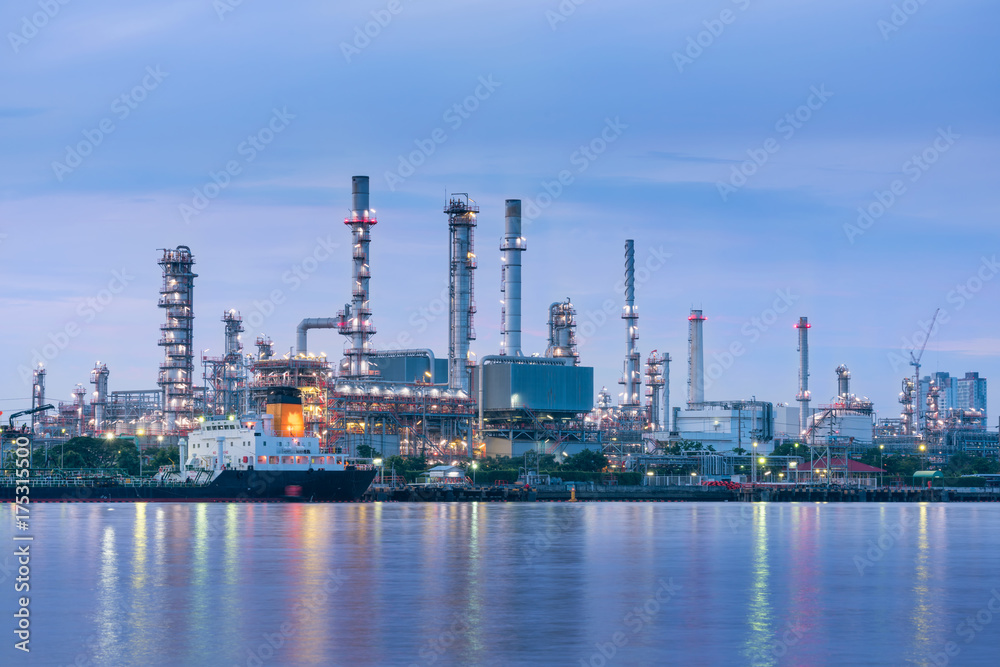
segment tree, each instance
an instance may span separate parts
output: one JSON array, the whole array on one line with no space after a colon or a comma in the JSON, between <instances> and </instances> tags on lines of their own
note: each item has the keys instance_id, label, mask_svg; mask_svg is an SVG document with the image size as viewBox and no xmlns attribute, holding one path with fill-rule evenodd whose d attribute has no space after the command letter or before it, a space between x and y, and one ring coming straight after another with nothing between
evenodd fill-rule
<instances>
[{"instance_id":1,"label":"tree","mask_svg":"<svg viewBox=\"0 0 1000 667\"><path fill-rule=\"evenodd\" d=\"M114 467L121 469L131 475L135 475L139 473L140 469L138 449L134 442L127 440L119 440L118 447L114 461Z\"/></svg>"},{"instance_id":2,"label":"tree","mask_svg":"<svg viewBox=\"0 0 1000 667\"><path fill-rule=\"evenodd\" d=\"M573 471L598 472L604 469L608 466L608 459L602 453L592 450L587 449L567 458L562 465L562 470Z\"/></svg>"},{"instance_id":3,"label":"tree","mask_svg":"<svg viewBox=\"0 0 1000 667\"><path fill-rule=\"evenodd\" d=\"M357 445L356 452L358 457L365 458L380 458L379 451L374 448L370 446L365 444Z\"/></svg>"},{"instance_id":4,"label":"tree","mask_svg":"<svg viewBox=\"0 0 1000 667\"><path fill-rule=\"evenodd\" d=\"M179 458L179 451L178 447L161 447L155 449L146 451L146 455L149 459L149 467L154 470L162 466L172 465L176 465L180 463Z\"/></svg>"}]
</instances>

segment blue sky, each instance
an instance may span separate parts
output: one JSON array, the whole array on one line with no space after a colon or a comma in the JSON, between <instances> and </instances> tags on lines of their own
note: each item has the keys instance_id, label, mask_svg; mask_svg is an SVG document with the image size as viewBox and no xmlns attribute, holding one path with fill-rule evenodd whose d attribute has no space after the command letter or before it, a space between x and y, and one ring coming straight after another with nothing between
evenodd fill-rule
<instances>
[{"instance_id":1,"label":"blue sky","mask_svg":"<svg viewBox=\"0 0 1000 667\"><path fill-rule=\"evenodd\" d=\"M523 329L526 352L543 352L547 304L571 296L588 333L579 352L616 394L626 339L619 309L624 240L635 238L637 266L658 267L638 287L641 355L655 349L672 354L671 395L675 405L686 389L687 314L692 306L706 311L706 366L720 371L705 397L794 401L797 373L795 321L804 314L812 321L812 396L822 403L835 393L835 366L850 366L856 392L873 398L881 416L895 416L906 345L939 307L947 318L929 342L923 368L1000 378L996 268L997 90L996 2L736 0L668 2L354 2L105 1L96 3L11 0L0 9L0 138L0 310L3 314L0 410L20 409L30 393L17 370L68 327L75 332L49 361L49 397L65 401L98 360L109 364L111 390L154 388L160 358L157 249L186 243L196 255L196 345L215 353L222 348L222 312L236 307L247 320L278 289L283 301L243 338L266 332L282 351L293 345L295 325L304 317L331 317L350 297L349 231L341 222L350 204L350 176L367 173L380 224L373 230L371 287L378 348L402 341L447 355L446 318L434 314L447 280L445 192L468 192L479 203L476 353L496 353L499 345L499 250L505 197L541 205L525 231ZM198 195L231 162L236 173L201 212L184 214ZM341 247L297 284L286 275L330 242ZM312 332L310 349L338 356L344 343L331 331ZM411 175L399 161L433 143ZM563 170L573 179L550 201L546 196ZM889 206L860 227L858 207L879 212L879 198ZM991 391L991 421L1000 415L1000 389ZM724 354L736 342L743 351L729 363ZM79 164L67 153L84 143Z\"/></svg>"}]
</instances>

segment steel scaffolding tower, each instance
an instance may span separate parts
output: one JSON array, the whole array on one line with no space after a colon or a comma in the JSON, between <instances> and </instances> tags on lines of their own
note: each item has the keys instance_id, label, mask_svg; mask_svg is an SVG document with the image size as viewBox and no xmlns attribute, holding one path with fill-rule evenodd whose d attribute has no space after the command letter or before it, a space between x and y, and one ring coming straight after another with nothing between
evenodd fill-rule
<instances>
[{"instance_id":1,"label":"steel scaffolding tower","mask_svg":"<svg viewBox=\"0 0 1000 667\"><path fill-rule=\"evenodd\" d=\"M225 328L225 342L224 355L220 357L203 357L205 389L205 412L217 415L242 415L250 409L247 401L247 367L243 357L243 348L240 335L244 330L242 319L236 310L225 311L222 318Z\"/></svg>"},{"instance_id":2,"label":"steel scaffolding tower","mask_svg":"<svg viewBox=\"0 0 1000 667\"><path fill-rule=\"evenodd\" d=\"M645 372L647 389L645 394L649 399L649 421L653 431L658 431L662 429L663 419L663 405L661 401L661 394L665 386L664 368L669 355L660 355L654 349L647 359Z\"/></svg>"},{"instance_id":3,"label":"steel scaffolding tower","mask_svg":"<svg viewBox=\"0 0 1000 667\"><path fill-rule=\"evenodd\" d=\"M158 263L163 271L163 282L158 305L165 310L166 320L161 327L162 335L158 344L164 348L164 360L160 367L158 384L163 392L164 431L169 434L185 431L191 428L194 409L193 393L194 371L193 338L193 290L195 274L192 270L194 259L189 248L182 245L173 250L163 248L163 256Z\"/></svg>"}]
</instances>

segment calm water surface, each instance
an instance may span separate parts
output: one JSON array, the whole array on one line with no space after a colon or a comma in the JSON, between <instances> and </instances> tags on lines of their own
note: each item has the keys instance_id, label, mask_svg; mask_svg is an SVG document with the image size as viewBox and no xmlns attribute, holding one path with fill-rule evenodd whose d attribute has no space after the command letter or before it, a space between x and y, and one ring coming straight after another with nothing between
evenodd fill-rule
<instances>
[{"instance_id":1,"label":"calm water surface","mask_svg":"<svg viewBox=\"0 0 1000 667\"><path fill-rule=\"evenodd\" d=\"M224 505L226 504L33 504L31 577L32 651L29 657L13 649L14 572L11 507L3 508L0 601L6 619L0 664L79 665L656 665L1000 665L1000 506L993 504L724 504L670 503Z\"/></svg>"}]
</instances>

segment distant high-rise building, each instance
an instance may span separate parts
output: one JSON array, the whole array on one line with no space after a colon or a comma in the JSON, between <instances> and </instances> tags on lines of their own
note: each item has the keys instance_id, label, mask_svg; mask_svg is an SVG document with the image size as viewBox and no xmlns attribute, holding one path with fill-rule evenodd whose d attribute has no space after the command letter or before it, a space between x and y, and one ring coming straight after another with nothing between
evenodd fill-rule
<instances>
[{"instance_id":1,"label":"distant high-rise building","mask_svg":"<svg viewBox=\"0 0 1000 667\"><path fill-rule=\"evenodd\" d=\"M986 379L979 377L979 372L967 372L964 378L955 377L946 372L936 372L932 375L923 377L920 382L920 395L926 399L929 395L931 384L936 388L937 411L938 419L945 419L952 415L970 410L974 410L982 414L982 423L985 423L987 394L986 385ZM921 406L921 412L925 415L930 407L926 404Z\"/></svg>"},{"instance_id":2,"label":"distant high-rise building","mask_svg":"<svg viewBox=\"0 0 1000 667\"><path fill-rule=\"evenodd\" d=\"M956 402L955 407L965 410L974 410L983 412L985 422L987 395L987 378L980 378L978 372L967 372L964 378L954 378Z\"/></svg>"}]
</instances>

